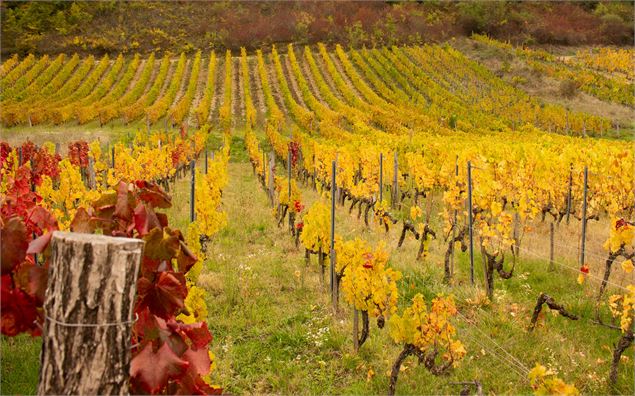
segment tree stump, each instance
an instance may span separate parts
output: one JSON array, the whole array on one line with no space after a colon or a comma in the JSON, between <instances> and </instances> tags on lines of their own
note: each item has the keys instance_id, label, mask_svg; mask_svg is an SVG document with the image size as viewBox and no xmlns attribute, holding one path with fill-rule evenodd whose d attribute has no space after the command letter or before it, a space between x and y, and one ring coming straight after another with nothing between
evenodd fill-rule
<instances>
[{"instance_id":1,"label":"tree stump","mask_svg":"<svg viewBox=\"0 0 635 396\"><path fill-rule=\"evenodd\" d=\"M136 292L136 283L144 245L143 240L111 237L100 235L63 232L54 232L51 242L51 256L44 310L46 317L43 333L43 344L41 356L41 367L38 394L128 394L131 332L133 323L133 308Z\"/></svg>"}]
</instances>

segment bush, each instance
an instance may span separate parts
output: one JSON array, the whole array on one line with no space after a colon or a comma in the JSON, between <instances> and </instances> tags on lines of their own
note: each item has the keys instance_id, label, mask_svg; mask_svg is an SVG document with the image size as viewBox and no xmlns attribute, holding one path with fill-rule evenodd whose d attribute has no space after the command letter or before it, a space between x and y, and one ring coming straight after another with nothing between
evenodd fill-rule
<instances>
[{"instance_id":1,"label":"bush","mask_svg":"<svg viewBox=\"0 0 635 396\"><path fill-rule=\"evenodd\" d=\"M561 96L567 98L571 98L577 95L578 90L578 86L576 82L570 79L566 79L566 80L561 81L559 88L559 92Z\"/></svg>"},{"instance_id":2,"label":"bush","mask_svg":"<svg viewBox=\"0 0 635 396\"><path fill-rule=\"evenodd\" d=\"M620 16L613 14L604 14L601 18L602 23L601 28L606 40L612 43L617 44L628 42L632 37L633 32L632 28L626 23L623 20Z\"/></svg>"}]
</instances>

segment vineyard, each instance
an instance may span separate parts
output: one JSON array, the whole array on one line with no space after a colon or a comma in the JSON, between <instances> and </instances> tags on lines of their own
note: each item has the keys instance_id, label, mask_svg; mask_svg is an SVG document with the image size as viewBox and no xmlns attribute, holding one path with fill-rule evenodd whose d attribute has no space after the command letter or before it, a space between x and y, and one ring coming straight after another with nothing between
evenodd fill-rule
<instances>
[{"instance_id":1,"label":"vineyard","mask_svg":"<svg viewBox=\"0 0 635 396\"><path fill-rule=\"evenodd\" d=\"M611 117L546 101L509 82L462 50L462 45L496 50L555 80L572 80L582 93L630 112L634 103L633 49L600 48L580 50L566 60L544 50L514 46L477 34L468 43L352 49L341 46L278 44L251 53L224 51L94 57L73 55L10 57L2 62L0 73L2 277L2 393L111 393L113 388L55 388L61 367L46 365L58 348L46 340L58 330L71 339L82 334L97 338L103 329L94 323L113 320L56 304L53 291L74 287L92 297L91 283L77 274L66 286L55 276L60 255L56 231L113 236L145 242L127 322L118 322L130 351L129 392L159 394L283 393L440 394L632 394L635 390L634 320L635 312L635 150L629 136L635 126Z\"/></svg>"}]
</instances>

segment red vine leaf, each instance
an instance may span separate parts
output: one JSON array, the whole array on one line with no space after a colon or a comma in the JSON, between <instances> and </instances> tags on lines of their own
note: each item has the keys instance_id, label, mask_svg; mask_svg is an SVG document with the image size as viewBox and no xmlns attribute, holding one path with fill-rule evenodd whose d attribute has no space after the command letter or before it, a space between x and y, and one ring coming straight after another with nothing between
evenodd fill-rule
<instances>
[{"instance_id":1,"label":"red vine leaf","mask_svg":"<svg viewBox=\"0 0 635 396\"><path fill-rule=\"evenodd\" d=\"M165 271L161 272L157 272L153 282L145 276L140 278L137 285L138 295L138 303L140 307L148 307L156 315L163 318L167 318L173 315L184 307L184 300L187 295L187 291L185 278L182 274L171 271Z\"/></svg>"},{"instance_id":2,"label":"red vine leaf","mask_svg":"<svg viewBox=\"0 0 635 396\"><path fill-rule=\"evenodd\" d=\"M175 257L179 249L180 245L178 236L170 235L170 230L166 229L167 232L159 228L154 228L143 238L146 242L145 251L145 255L151 259L156 260L170 260Z\"/></svg>"},{"instance_id":3,"label":"red vine leaf","mask_svg":"<svg viewBox=\"0 0 635 396\"><path fill-rule=\"evenodd\" d=\"M207 326L207 322L201 322L190 324L184 324L172 320L168 322L168 327L183 337L186 337L190 339L194 348L202 348L212 342L212 336Z\"/></svg>"},{"instance_id":4,"label":"red vine leaf","mask_svg":"<svg viewBox=\"0 0 635 396\"><path fill-rule=\"evenodd\" d=\"M75 216L70 224L70 228L72 232L85 233L94 233L96 227L94 221L92 221L91 216L85 208L79 208L76 212Z\"/></svg>"},{"instance_id":5,"label":"red vine leaf","mask_svg":"<svg viewBox=\"0 0 635 396\"><path fill-rule=\"evenodd\" d=\"M12 217L4 223L4 225L0 231L2 237L1 250L1 273L6 274L10 273L14 267L21 263L25 259L30 237L29 236L24 222L18 217Z\"/></svg>"},{"instance_id":6,"label":"red vine leaf","mask_svg":"<svg viewBox=\"0 0 635 396\"><path fill-rule=\"evenodd\" d=\"M45 230L49 231L58 230L58 224L56 218L49 211L42 207L38 206L31 211L29 218L29 221L35 224L39 229L43 231Z\"/></svg>"},{"instance_id":7,"label":"red vine leaf","mask_svg":"<svg viewBox=\"0 0 635 396\"><path fill-rule=\"evenodd\" d=\"M166 214L164 213L155 213L162 228L163 227L167 227L168 225L168 218Z\"/></svg>"},{"instance_id":8,"label":"red vine leaf","mask_svg":"<svg viewBox=\"0 0 635 396\"><path fill-rule=\"evenodd\" d=\"M40 330L35 321L41 321L41 317L36 308L34 298L30 296L19 288L13 288L11 284L12 282L10 275L2 275L0 299L2 300L1 325L1 333L8 336L14 336L22 332L28 332L35 336L40 334Z\"/></svg>"},{"instance_id":9,"label":"red vine leaf","mask_svg":"<svg viewBox=\"0 0 635 396\"><path fill-rule=\"evenodd\" d=\"M197 258L181 240L180 243L180 249L177 258L178 267L179 271L183 273L187 273L193 265L197 262Z\"/></svg>"},{"instance_id":10,"label":"red vine leaf","mask_svg":"<svg viewBox=\"0 0 635 396\"><path fill-rule=\"evenodd\" d=\"M157 216L152 208L148 208L143 203L139 203L134 210L134 226L139 235L139 236L143 237L148 234L149 231L155 228L161 229L162 226Z\"/></svg>"},{"instance_id":11,"label":"red vine leaf","mask_svg":"<svg viewBox=\"0 0 635 396\"><path fill-rule=\"evenodd\" d=\"M198 375L194 375L188 371L187 375L180 379L178 383L178 387L174 393L178 395L222 395L222 388L215 388L204 382L202 378Z\"/></svg>"},{"instance_id":12,"label":"red vine leaf","mask_svg":"<svg viewBox=\"0 0 635 396\"><path fill-rule=\"evenodd\" d=\"M48 266L39 266L30 261L24 261L18 268L14 276L14 280L17 286L18 286L30 296L36 299L39 307L43 304L47 286L48 274Z\"/></svg>"},{"instance_id":13,"label":"red vine leaf","mask_svg":"<svg viewBox=\"0 0 635 396\"><path fill-rule=\"evenodd\" d=\"M209 374L210 370L211 362L207 348L202 348L194 350L189 347L181 357L185 360L189 362L189 369L195 372L196 374L201 376Z\"/></svg>"},{"instance_id":14,"label":"red vine leaf","mask_svg":"<svg viewBox=\"0 0 635 396\"><path fill-rule=\"evenodd\" d=\"M93 203L93 207L98 211L102 212L110 209L114 209L115 205L117 201L117 192L109 191L104 193Z\"/></svg>"},{"instance_id":15,"label":"red vine leaf","mask_svg":"<svg viewBox=\"0 0 635 396\"><path fill-rule=\"evenodd\" d=\"M171 200L170 196L157 185L153 183L142 182L144 183L136 182L139 191L138 195L140 200L150 204L154 207L159 208L167 208L171 207Z\"/></svg>"},{"instance_id":16,"label":"red vine leaf","mask_svg":"<svg viewBox=\"0 0 635 396\"><path fill-rule=\"evenodd\" d=\"M142 351L131 360L130 375L132 379L136 380L141 387L146 391L152 394L158 393L166 386L169 379L177 378L182 375L189 366L188 362L179 358L171 349L166 342L154 353L152 343L148 343Z\"/></svg>"},{"instance_id":17,"label":"red vine leaf","mask_svg":"<svg viewBox=\"0 0 635 396\"><path fill-rule=\"evenodd\" d=\"M129 191L128 184L124 182L120 182L117 188L117 199L115 205L115 210L113 216L117 217L126 221L130 220L132 217L133 209L133 199L132 195Z\"/></svg>"},{"instance_id":18,"label":"red vine leaf","mask_svg":"<svg viewBox=\"0 0 635 396\"><path fill-rule=\"evenodd\" d=\"M28 246L27 254L37 254L43 252L49 244L52 236L52 232L48 232L31 241Z\"/></svg>"}]
</instances>

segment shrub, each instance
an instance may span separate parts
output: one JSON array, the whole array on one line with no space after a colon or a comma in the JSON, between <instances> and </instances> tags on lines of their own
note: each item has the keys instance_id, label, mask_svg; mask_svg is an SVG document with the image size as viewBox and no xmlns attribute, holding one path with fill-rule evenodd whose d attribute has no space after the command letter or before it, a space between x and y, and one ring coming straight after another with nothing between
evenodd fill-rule
<instances>
[{"instance_id":1,"label":"shrub","mask_svg":"<svg viewBox=\"0 0 635 396\"><path fill-rule=\"evenodd\" d=\"M562 97L569 98L576 96L578 90L578 86L576 82L570 79L566 79L562 81L561 82L559 88L559 92Z\"/></svg>"}]
</instances>

